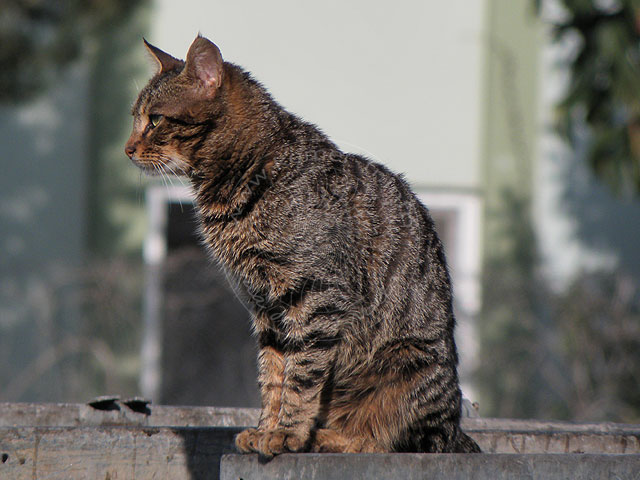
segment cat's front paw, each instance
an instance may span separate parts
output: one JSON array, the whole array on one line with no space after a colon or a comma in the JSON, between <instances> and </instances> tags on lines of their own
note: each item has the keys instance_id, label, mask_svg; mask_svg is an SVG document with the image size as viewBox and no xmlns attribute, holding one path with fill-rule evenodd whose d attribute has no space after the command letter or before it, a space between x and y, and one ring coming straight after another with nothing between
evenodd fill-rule
<instances>
[{"instance_id":1,"label":"cat's front paw","mask_svg":"<svg viewBox=\"0 0 640 480\"><path fill-rule=\"evenodd\" d=\"M257 451L258 439L260 438L258 429L253 428L249 428L236 435L235 440L235 444L237 449L242 453L248 453Z\"/></svg>"},{"instance_id":2,"label":"cat's front paw","mask_svg":"<svg viewBox=\"0 0 640 480\"><path fill-rule=\"evenodd\" d=\"M243 453L248 453L255 452L267 457L271 457L278 454L290 452L300 452L306 447L307 439L300 434L294 431L282 429L266 430L252 429L245 430L236 436L235 443L238 450Z\"/></svg>"}]
</instances>

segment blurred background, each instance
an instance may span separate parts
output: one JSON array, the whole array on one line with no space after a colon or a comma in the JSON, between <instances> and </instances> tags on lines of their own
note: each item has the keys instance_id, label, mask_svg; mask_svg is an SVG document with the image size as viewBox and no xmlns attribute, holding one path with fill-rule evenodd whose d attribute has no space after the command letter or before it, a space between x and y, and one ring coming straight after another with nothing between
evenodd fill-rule
<instances>
[{"instance_id":1,"label":"blurred background","mask_svg":"<svg viewBox=\"0 0 640 480\"><path fill-rule=\"evenodd\" d=\"M445 244L454 282L463 390L484 416L630 422L640 422L640 0L494 0L305 2L284 0L246 2L145 0L1 0L0 11L0 401L83 402L100 394L143 395L160 404L259 406L249 314L217 267L208 263L196 236L190 190L184 180L144 178L122 153L131 125L130 106L154 70L141 37L182 59L198 31L217 43L226 59L249 69L286 108L317 124L345 150L363 154L403 173L432 213Z\"/></svg>"}]
</instances>

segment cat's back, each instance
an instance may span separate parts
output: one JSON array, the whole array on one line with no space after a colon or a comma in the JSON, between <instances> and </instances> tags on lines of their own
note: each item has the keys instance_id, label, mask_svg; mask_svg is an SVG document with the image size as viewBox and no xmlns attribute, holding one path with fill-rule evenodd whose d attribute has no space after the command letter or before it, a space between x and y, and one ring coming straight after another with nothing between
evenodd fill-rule
<instances>
[{"instance_id":1,"label":"cat's back","mask_svg":"<svg viewBox=\"0 0 640 480\"><path fill-rule=\"evenodd\" d=\"M446 304L449 300L449 278L445 263L443 247L436 233L433 221L427 209L418 199L402 176L394 173L385 166L359 155L342 152L334 145L318 136L313 143L300 146L291 166L292 174L283 182L275 196L287 212L286 219L304 239L305 243L319 252L305 251L304 255L315 257L330 254L342 262L341 273L354 268L363 295L371 304L398 303L400 298L413 297L426 298L426 291L436 288Z\"/></svg>"}]
</instances>

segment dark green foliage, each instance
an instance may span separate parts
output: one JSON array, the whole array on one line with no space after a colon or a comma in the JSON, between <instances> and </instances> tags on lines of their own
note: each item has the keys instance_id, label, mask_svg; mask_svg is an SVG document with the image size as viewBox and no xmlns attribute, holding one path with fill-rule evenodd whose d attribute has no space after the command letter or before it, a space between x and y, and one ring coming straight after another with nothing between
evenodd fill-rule
<instances>
[{"instance_id":1,"label":"dark green foliage","mask_svg":"<svg viewBox=\"0 0 640 480\"><path fill-rule=\"evenodd\" d=\"M562 0L561 3L568 13L566 20L555 24L553 30L556 41L573 36L578 38L576 50L569 60L570 80L566 95L557 108L557 125L560 132L575 150L580 150L585 140L584 127L586 128L588 142L586 160L597 176L619 194L628 196L640 194L640 2L636 0L621 0L614 2L600 2L593 0Z\"/></svg>"},{"instance_id":2,"label":"dark green foliage","mask_svg":"<svg viewBox=\"0 0 640 480\"><path fill-rule=\"evenodd\" d=\"M42 90L55 75L59 68L78 58L87 47L88 41L97 33L130 12L147 0L36 0L32 1L12 0L3 0L0 7L0 102L14 102L28 99Z\"/></svg>"}]
</instances>

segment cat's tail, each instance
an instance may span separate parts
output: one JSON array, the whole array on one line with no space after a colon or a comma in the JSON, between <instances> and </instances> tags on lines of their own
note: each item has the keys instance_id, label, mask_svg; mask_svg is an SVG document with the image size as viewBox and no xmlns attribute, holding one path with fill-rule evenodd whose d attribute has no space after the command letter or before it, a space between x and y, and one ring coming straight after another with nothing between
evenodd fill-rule
<instances>
[{"instance_id":1,"label":"cat's tail","mask_svg":"<svg viewBox=\"0 0 640 480\"><path fill-rule=\"evenodd\" d=\"M458 430L455 447L453 453L482 453L480 448L475 441L461 430Z\"/></svg>"}]
</instances>

